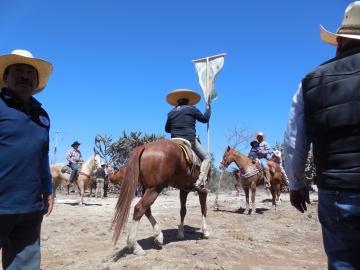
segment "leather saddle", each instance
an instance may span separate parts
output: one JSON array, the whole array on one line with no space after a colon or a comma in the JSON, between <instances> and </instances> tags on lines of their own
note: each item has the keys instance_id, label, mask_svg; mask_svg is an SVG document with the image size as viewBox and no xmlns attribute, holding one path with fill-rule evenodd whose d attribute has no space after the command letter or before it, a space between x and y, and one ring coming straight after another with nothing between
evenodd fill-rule
<instances>
[{"instance_id":1,"label":"leather saddle","mask_svg":"<svg viewBox=\"0 0 360 270\"><path fill-rule=\"evenodd\" d=\"M71 167L68 165L66 165L61 168L61 173L64 173L65 175L65 173L70 175L72 171ZM82 167L82 163L78 164L78 169L75 175L74 179L77 179L79 175L79 173Z\"/></svg>"},{"instance_id":2,"label":"leather saddle","mask_svg":"<svg viewBox=\"0 0 360 270\"><path fill-rule=\"evenodd\" d=\"M191 144L188 140L181 138L171 138L170 140L178 144L185 156L187 163L192 166L196 166L200 167L201 165L202 161L197 155L194 151L191 146Z\"/></svg>"},{"instance_id":3,"label":"leather saddle","mask_svg":"<svg viewBox=\"0 0 360 270\"><path fill-rule=\"evenodd\" d=\"M66 165L61 168L61 173L71 174L72 170L70 166L68 165Z\"/></svg>"}]
</instances>

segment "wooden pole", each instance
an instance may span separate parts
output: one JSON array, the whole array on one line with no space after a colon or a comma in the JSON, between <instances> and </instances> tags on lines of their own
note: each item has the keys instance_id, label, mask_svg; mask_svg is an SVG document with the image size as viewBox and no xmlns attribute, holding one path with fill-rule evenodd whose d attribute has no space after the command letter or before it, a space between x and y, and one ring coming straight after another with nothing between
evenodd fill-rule
<instances>
[{"instance_id":1,"label":"wooden pole","mask_svg":"<svg viewBox=\"0 0 360 270\"><path fill-rule=\"evenodd\" d=\"M209 73L210 73L209 70L209 58L206 58L206 77L207 75L206 82L206 87L209 94L209 86L210 88L209 81L210 78ZM209 122L210 124L210 118L207 124L207 138L208 152L210 155L210 127ZM209 96L206 101L207 104L209 101Z\"/></svg>"}]
</instances>

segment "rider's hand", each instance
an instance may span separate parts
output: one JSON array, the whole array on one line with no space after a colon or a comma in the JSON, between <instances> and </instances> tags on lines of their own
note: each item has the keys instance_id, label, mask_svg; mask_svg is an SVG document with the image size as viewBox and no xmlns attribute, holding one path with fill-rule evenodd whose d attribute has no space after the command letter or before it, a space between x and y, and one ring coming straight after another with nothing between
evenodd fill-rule
<instances>
[{"instance_id":1,"label":"rider's hand","mask_svg":"<svg viewBox=\"0 0 360 270\"><path fill-rule=\"evenodd\" d=\"M43 195L44 207L43 214L47 217L49 216L53 209L54 199L53 194L46 193Z\"/></svg>"},{"instance_id":2,"label":"rider's hand","mask_svg":"<svg viewBox=\"0 0 360 270\"><path fill-rule=\"evenodd\" d=\"M290 201L293 206L299 211L302 213L303 213L308 210L307 209L306 203L310 204L309 192L307 188L305 187L299 190L290 190Z\"/></svg>"},{"instance_id":3,"label":"rider's hand","mask_svg":"<svg viewBox=\"0 0 360 270\"><path fill-rule=\"evenodd\" d=\"M206 104L206 108L207 110L211 109L211 106L209 100Z\"/></svg>"}]
</instances>

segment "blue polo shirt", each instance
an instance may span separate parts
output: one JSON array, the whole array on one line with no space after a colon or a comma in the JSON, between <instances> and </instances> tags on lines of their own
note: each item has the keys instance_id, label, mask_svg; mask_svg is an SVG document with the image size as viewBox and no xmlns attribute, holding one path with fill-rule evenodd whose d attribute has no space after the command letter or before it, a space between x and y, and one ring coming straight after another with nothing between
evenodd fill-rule
<instances>
[{"instance_id":1,"label":"blue polo shirt","mask_svg":"<svg viewBox=\"0 0 360 270\"><path fill-rule=\"evenodd\" d=\"M41 105L35 98L31 97L31 110L27 114L21 104L4 89L0 94L0 199L0 215L28 213L37 211L41 211L44 207L42 197L44 193L52 193L52 184L49 166L49 159L48 155L49 147L49 135L50 121L48 115Z\"/></svg>"}]
</instances>

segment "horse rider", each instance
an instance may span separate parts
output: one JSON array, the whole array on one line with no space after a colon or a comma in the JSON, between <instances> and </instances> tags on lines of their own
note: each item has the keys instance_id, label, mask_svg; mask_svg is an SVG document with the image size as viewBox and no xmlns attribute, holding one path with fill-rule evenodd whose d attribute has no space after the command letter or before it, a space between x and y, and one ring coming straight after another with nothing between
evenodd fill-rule
<instances>
[{"instance_id":1,"label":"horse rider","mask_svg":"<svg viewBox=\"0 0 360 270\"><path fill-rule=\"evenodd\" d=\"M73 182L75 179L78 169L79 163L83 162L82 156L81 153L78 148L79 148L80 144L78 141L76 141L71 144L71 148L72 147L68 152L66 158L67 159L72 170L69 180L71 182Z\"/></svg>"},{"instance_id":2,"label":"horse rider","mask_svg":"<svg viewBox=\"0 0 360 270\"><path fill-rule=\"evenodd\" d=\"M283 161L281 156L281 152L279 150L275 150L272 154L271 159L269 160L273 161L279 165L282 175L283 179L287 186L288 186L289 183L288 178L283 166Z\"/></svg>"},{"instance_id":3,"label":"horse rider","mask_svg":"<svg viewBox=\"0 0 360 270\"><path fill-rule=\"evenodd\" d=\"M202 161L200 169L200 174L195 184L195 190L201 191L203 192L208 190L205 187L211 164L211 156L201 144L199 140L196 137L196 121L204 123L208 123L211 113L211 107L209 102L206 103L206 110L203 115L194 105L198 103L201 98L199 94L191 90L183 89L177 89L170 92L167 96L167 102L175 107L168 114L165 130L167 133L171 133L171 138L182 138L188 140L191 144L194 151L200 158Z\"/></svg>"},{"instance_id":4,"label":"horse rider","mask_svg":"<svg viewBox=\"0 0 360 270\"><path fill-rule=\"evenodd\" d=\"M259 143L258 157L265 174L265 187L269 187L270 185L270 173L269 169L267 165L267 161L269 161L272 155L272 149L269 144L269 143L264 140L264 138L265 136L263 132L259 132L256 134L256 138Z\"/></svg>"},{"instance_id":5,"label":"horse rider","mask_svg":"<svg viewBox=\"0 0 360 270\"><path fill-rule=\"evenodd\" d=\"M252 161L255 165L258 156L259 148L259 142L257 140L253 140L250 144L251 148L249 152L248 156Z\"/></svg>"}]
</instances>

